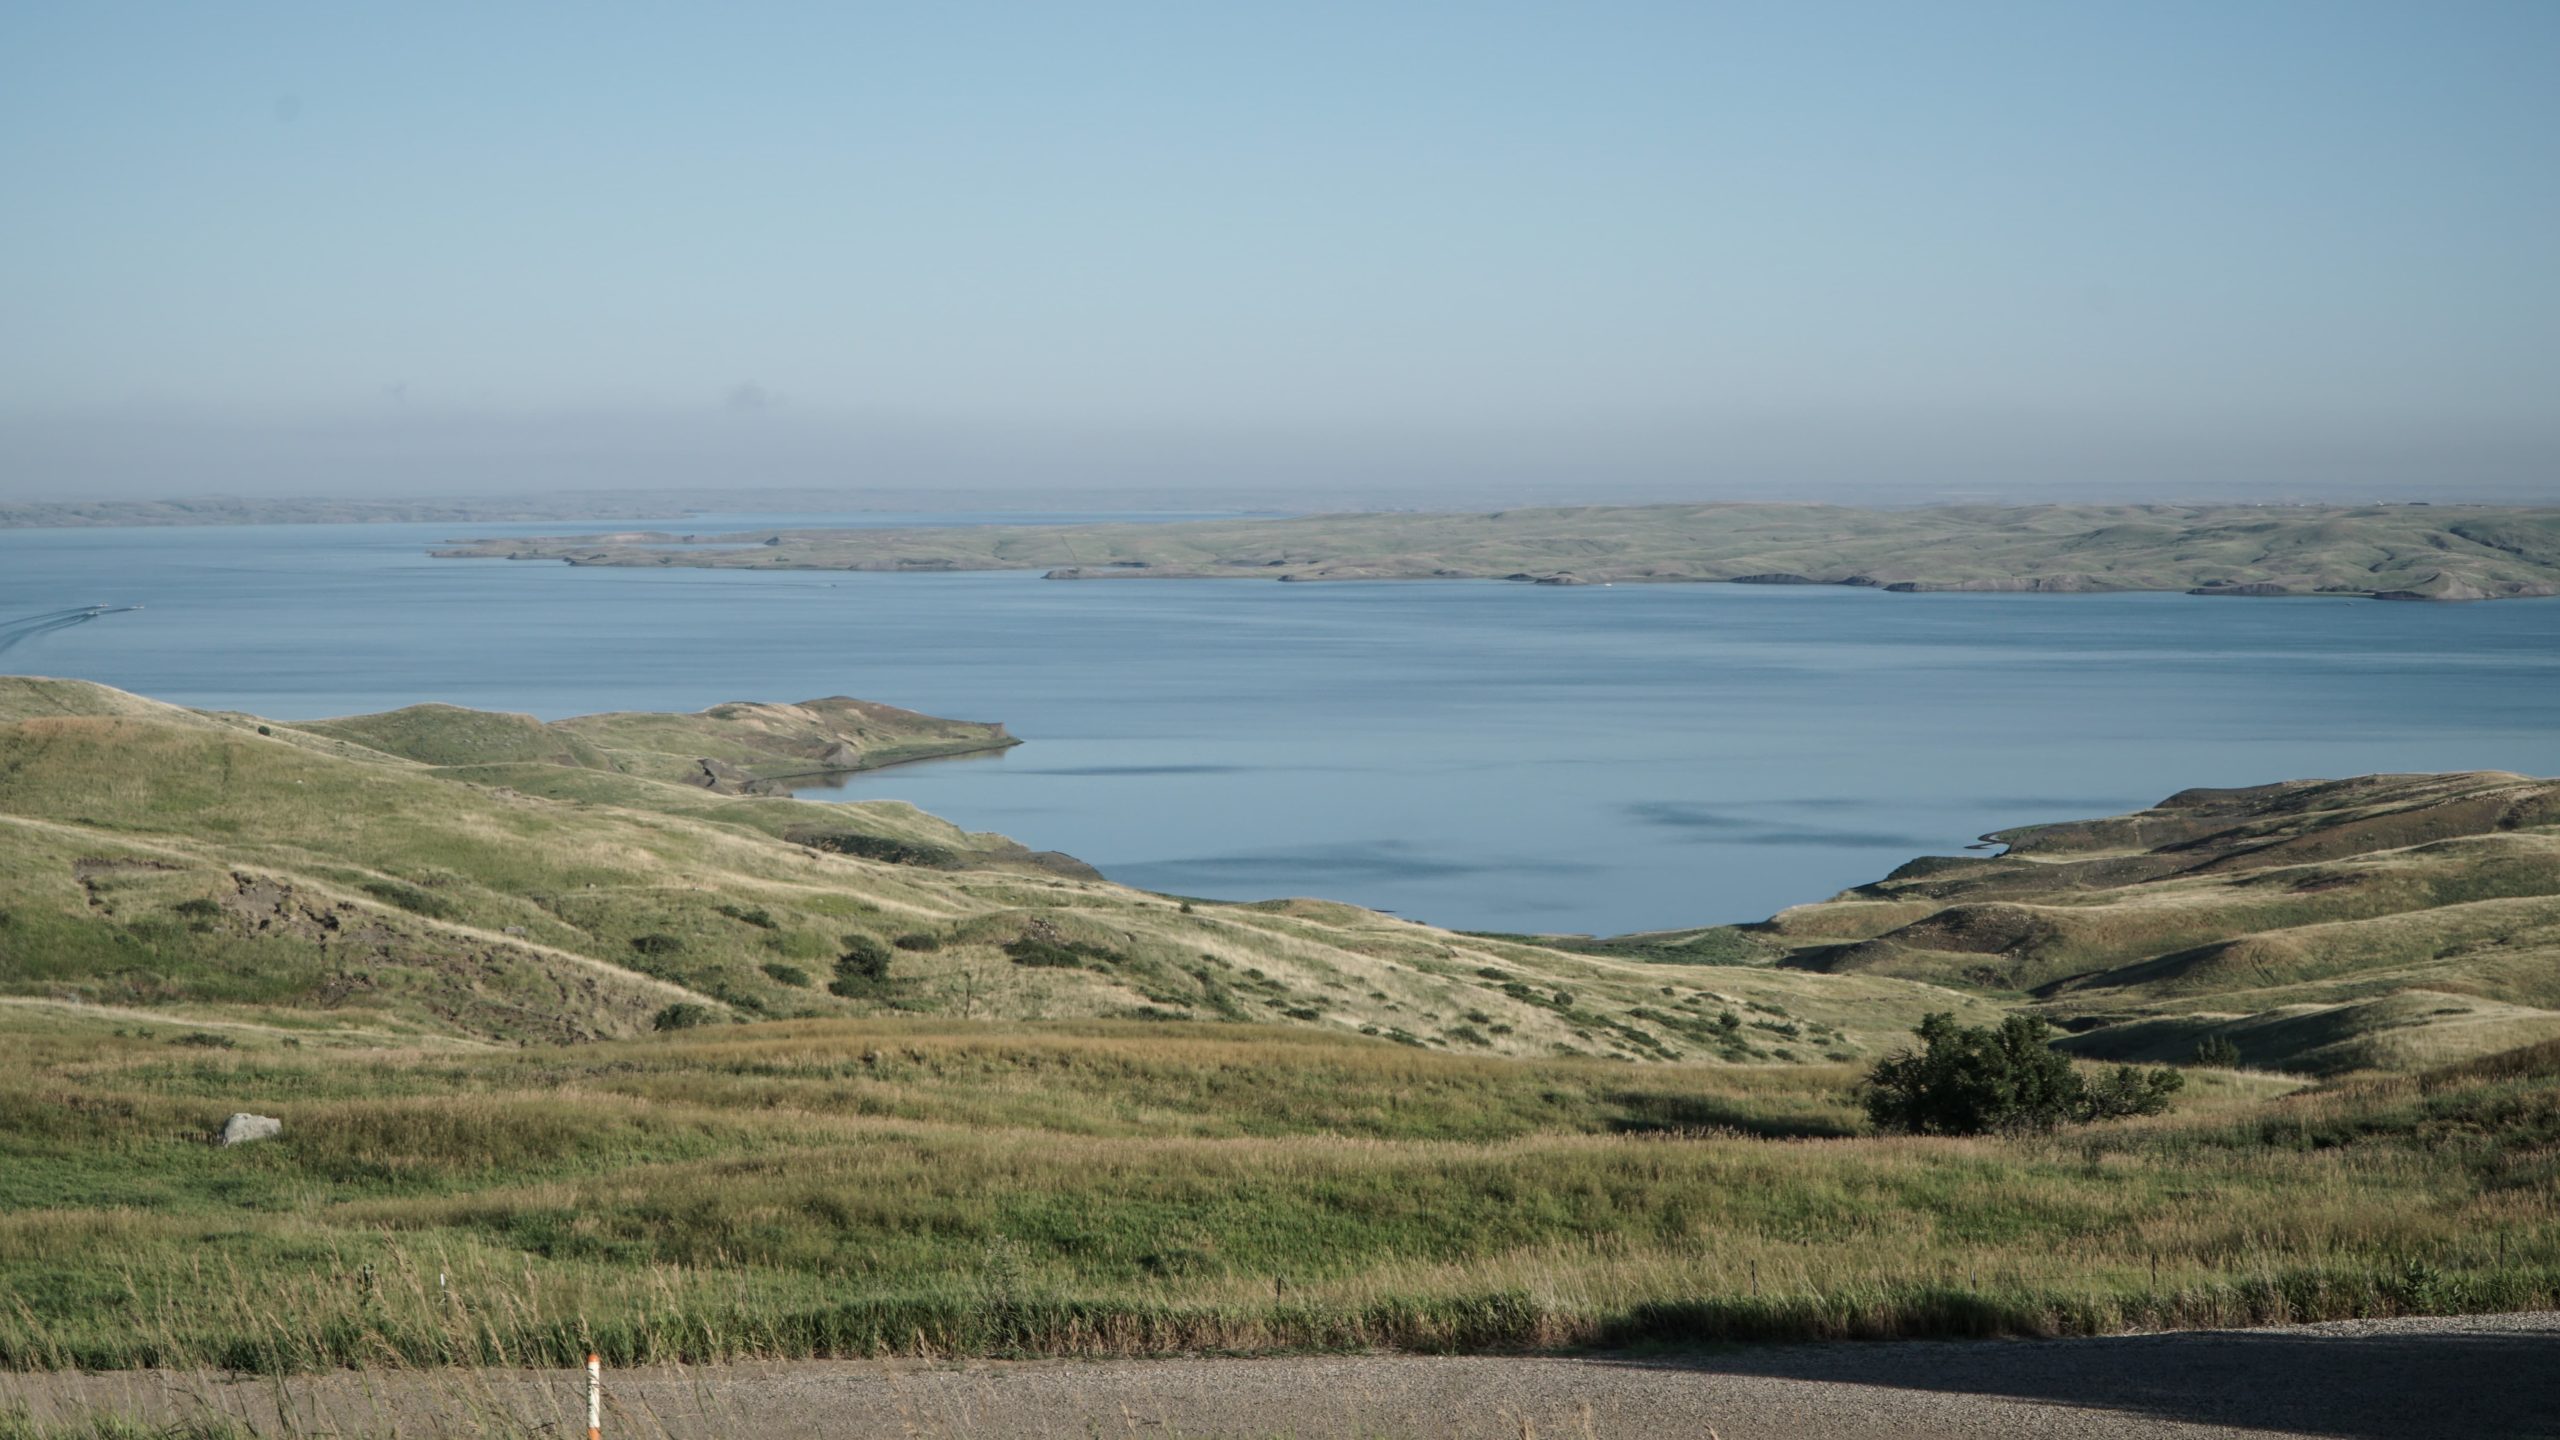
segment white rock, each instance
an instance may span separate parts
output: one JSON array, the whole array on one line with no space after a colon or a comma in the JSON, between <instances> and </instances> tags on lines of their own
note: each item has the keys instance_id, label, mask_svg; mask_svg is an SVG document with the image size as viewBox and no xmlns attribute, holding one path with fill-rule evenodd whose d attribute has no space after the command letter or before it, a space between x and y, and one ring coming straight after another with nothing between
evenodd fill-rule
<instances>
[{"instance_id":1,"label":"white rock","mask_svg":"<svg viewBox=\"0 0 2560 1440\"><path fill-rule=\"evenodd\" d=\"M216 1139L217 1145L226 1146L273 1137L282 1133L282 1123L279 1119L241 1112L232 1114L225 1122Z\"/></svg>"}]
</instances>

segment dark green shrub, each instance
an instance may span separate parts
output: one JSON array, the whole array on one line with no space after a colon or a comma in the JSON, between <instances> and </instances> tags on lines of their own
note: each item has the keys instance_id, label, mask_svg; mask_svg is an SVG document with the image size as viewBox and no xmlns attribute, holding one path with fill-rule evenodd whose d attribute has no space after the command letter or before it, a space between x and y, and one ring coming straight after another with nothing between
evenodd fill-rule
<instances>
[{"instance_id":1,"label":"dark green shrub","mask_svg":"<svg viewBox=\"0 0 2560 1440\"><path fill-rule=\"evenodd\" d=\"M803 988L811 987L813 980L808 971L800 967L776 962L764 964L761 968L766 975L778 983Z\"/></svg>"},{"instance_id":2,"label":"dark green shrub","mask_svg":"<svg viewBox=\"0 0 2560 1440\"><path fill-rule=\"evenodd\" d=\"M842 831L789 832L785 838L811 848L885 863L932 868L956 868L961 862L960 854L947 848L887 837Z\"/></svg>"},{"instance_id":3,"label":"dark green shrub","mask_svg":"<svg viewBox=\"0 0 2560 1440\"><path fill-rule=\"evenodd\" d=\"M403 909L429 918L450 919L458 913L450 903L421 889L394 880L376 879L362 882L360 888L367 894Z\"/></svg>"},{"instance_id":4,"label":"dark green shrub","mask_svg":"<svg viewBox=\"0 0 2560 1440\"><path fill-rule=\"evenodd\" d=\"M228 1035L203 1031L191 1031L175 1037L169 1042L175 1045L203 1048L232 1049L236 1047L236 1040Z\"/></svg>"},{"instance_id":5,"label":"dark green shrub","mask_svg":"<svg viewBox=\"0 0 2560 1440\"><path fill-rule=\"evenodd\" d=\"M934 952L941 949L943 943L940 937L928 932L915 932L898 936L893 942L896 948L913 952Z\"/></svg>"},{"instance_id":6,"label":"dark green shrub","mask_svg":"<svg viewBox=\"0 0 2560 1440\"><path fill-rule=\"evenodd\" d=\"M2217 1068L2232 1068L2240 1065L2241 1057L2238 1045L2226 1036L2208 1036L2196 1044L2195 1051L2195 1063L2201 1066Z\"/></svg>"},{"instance_id":7,"label":"dark green shrub","mask_svg":"<svg viewBox=\"0 0 2560 1440\"><path fill-rule=\"evenodd\" d=\"M2093 1087L2084 1083L2067 1058L2050 1048L2048 1025L2033 1016L2010 1016L1997 1027L1961 1027L1950 1013L1927 1014L1916 1031L1924 1048L1886 1058L1870 1071L1863 1100L1871 1120L1881 1129L1922 1134L1971 1134L2048 1131L2063 1124L2162 1111L2184 1081L2174 1070L2143 1071L2121 1066Z\"/></svg>"},{"instance_id":8,"label":"dark green shrub","mask_svg":"<svg viewBox=\"0 0 2560 1440\"><path fill-rule=\"evenodd\" d=\"M2083 1084L2083 1101L2076 1118L2083 1122L2161 1113L2168 1108L2172 1097L2184 1087L2185 1076L2172 1068L2158 1067L2146 1071L2132 1065L2120 1065Z\"/></svg>"},{"instance_id":9,"label":"dark green shrub","mask_svg":"<svg viewBox=\"0 0 2560 1440\"><path fill-rule=\"evenodd\" d=\"M843 936L844 950L835 964L835 977L828 987L831 993L848 997L869 994L889 977L892 960L891 950L874 936L856 933Z\"/></svg>"},{"instance_id":10,"label":"dark green shrub","mask_svg":"<svg viewBox=\"0 0 2560 1440\"><path fill-rule=\"evenodd\" d=\"M843 936L844 951L839 956L836 967L839 974L877 981L887 977L893 957L890 950L875 937L860 932Z\"/></svg>"},{"instance_id":11,"label":"dark green shrub","mask_svg":"<svg viewBox=\"0 0 2560 1440\"><path fill-rule=\"evenodd\" d=\"M1030 936L1024 936L1005 944L1002 948L1015 964L1028 967L1083 968L1085 957L1075 947Z\"/></svg>"},{"instance_id":12,"label":"dark green shrub","mask_svg":"<svg viewBox=\"0 0 2560 1440\"><path fill-rule=\"evenodd\" d=\"M630 941L631 949L644 956L659 957L679 953L683 948L683 942L677 937L661 933L652 933L635 937Z\"/></svg>"},{"instance_id":13,"label":"dark green shrub","mask_svg":"<svg viewBox=\"0 0 2560 1440\"><path fill-rule=\"evenodd\" d=\"M659 1031L672 1031L690 1029L714 1023L720 1018L712 1008L695 1002L675 1002L661 1009L653 1016L652 1028Z\"/></svg>"}]
</instances>

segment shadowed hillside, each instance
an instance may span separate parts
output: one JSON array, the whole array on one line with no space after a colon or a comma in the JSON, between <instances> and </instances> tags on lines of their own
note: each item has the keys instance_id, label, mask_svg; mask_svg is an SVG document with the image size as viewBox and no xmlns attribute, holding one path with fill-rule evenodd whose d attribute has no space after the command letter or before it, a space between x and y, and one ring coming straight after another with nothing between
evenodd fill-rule
<instances>
[{"instance_id":1,"label":"shadowed hillside","mask_svg":"<svg viewBox=\"0 0 2560 1440\"><path fill-rule=\"evenodd\" d=\"M2138 814L1999 832L2003 855L1915 860L1882 881L1781 913L1762 926L1642 939L1650 954L1698 944L1824 972L1902 977L2012 995L2074 1033L2065 1048L2104 1059L2191 1060L2205 1043L2228 1043L2243 1062L2322 1074L2365 1068L2406 1068L2560 1035L2560 783L2501 773L2378 776L2184 792Z\"/></svg>"}]
</instances>

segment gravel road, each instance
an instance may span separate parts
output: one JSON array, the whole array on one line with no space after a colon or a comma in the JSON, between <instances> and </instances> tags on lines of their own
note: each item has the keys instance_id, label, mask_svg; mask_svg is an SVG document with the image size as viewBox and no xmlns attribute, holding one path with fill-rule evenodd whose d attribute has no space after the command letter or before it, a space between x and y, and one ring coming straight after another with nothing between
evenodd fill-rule
<instances>
[{"instance_id":1,"label":"gravel road","mask_svg":"<svg viewBox=\"0 0 2560 1440\"><path fill-rule=\"evenodd\" d=\"M614 1372L607 1379L606 1440L712 1437L1195 1437L1482 1437L1614 1440L1665 1437L1946 1440L1950 1437L2455 1437L2560 1436L2560 1313L2550 1313L2034 1342L1936 1342L1749 1347L1679 1355L1548 1358L1364 1356L949 1364L810 1362ZM103 1408L160 1420L212 1410L250 1420L262 1434L431 1437L506 1434L576 1437L585 1422L579 1379L553 1371L345 1373L286 1382L190 1374L0 1375L0 1411L23 1405L43 1417Z\"/></svg>"}]
</instances>

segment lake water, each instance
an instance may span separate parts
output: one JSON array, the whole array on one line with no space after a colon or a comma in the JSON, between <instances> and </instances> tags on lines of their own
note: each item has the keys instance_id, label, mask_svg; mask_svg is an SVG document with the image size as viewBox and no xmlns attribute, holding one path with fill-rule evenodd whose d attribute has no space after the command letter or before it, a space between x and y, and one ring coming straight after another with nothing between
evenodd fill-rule
<instances>
[{"instance_id":1,"label":"lake water","mask_svg":"<svg viewBox=\"0 0 2560 1440\"><path fill-rule=\"evenodd\" d=\"M414 525L0 531L0 621L89 603L147 606L10 644L0 669L90 678L175 702L302 719L435 700L546 716L845 694L1009 726L1028 743L1000 757L904 767L857 778L842 796L903 798L961 823L1081 856L1126 883L1219 899L1322 894L1463 928L1612 932L1751 918L1879 876L1913 854L1956 851L1987 829L2131 809L2184 787L2387 770L2495 768L2560 774L2560 601L2454 606L2159 596L1890 595L1850 589L1707 586L1552 588L1485 582L1288 585L1241 581L1044 582L1029 574L889 575L610 569L424 558L426 547L458 535L642 528ZM695 516L669 529L1053 517Z\"/></svg>"}]
</instances>

